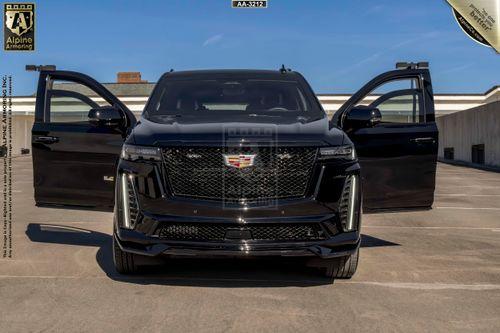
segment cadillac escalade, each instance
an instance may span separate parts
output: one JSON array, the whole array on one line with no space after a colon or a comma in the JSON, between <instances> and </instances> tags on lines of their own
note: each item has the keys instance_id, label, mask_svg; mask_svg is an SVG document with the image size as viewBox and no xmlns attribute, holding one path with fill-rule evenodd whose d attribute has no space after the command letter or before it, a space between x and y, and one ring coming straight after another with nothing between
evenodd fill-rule
<instances>
[{"instance_id":1,"label":"cadillac escalade","mask_svg":"<svg viewBox=\"0 0 500 333\"><path fill-rule=\"evenodd\" d=\"M283 68L279 70L210 70L167 72L158 81L138 120L125 103L133 105L134 96L119 99L104 86L87 75L43 66L30 68L40 71L36 99L36 114L32 134L35 202L39 206L60 206L72 209L114 210L113 241L114 263L117 271L124 274L136 272L147 257L206 256L250 256L303 257L313 266L320 268L330 278L349 278L356 272L361 241L361 212L387 211L403 209L426 209L432 206L434 195L438 130L435 123L432 85L428 68L422 63L405 63L372 79L342 105L337 105L342 95L324 96L323 104L336 111L330 119L302 74Z\"/></svg>"}]
</instances>

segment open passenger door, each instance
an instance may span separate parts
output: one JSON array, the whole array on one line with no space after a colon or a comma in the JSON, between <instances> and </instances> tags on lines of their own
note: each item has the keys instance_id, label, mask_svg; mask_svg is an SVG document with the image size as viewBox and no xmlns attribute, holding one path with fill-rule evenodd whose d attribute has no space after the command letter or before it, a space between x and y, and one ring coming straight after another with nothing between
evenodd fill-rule
<instances>
[{"instance_id":1,"label":"open passenger door","mask_svg":"<svg viewBox=\"0 0 500 333\"><path fill-rule=\"evenodd\" d=\"M399 63L398 69L381 74L370 81L349 99L334 115L332 122L344 130L355 145L362 170L363 188L363 211L429 208L433 205L438 145L438 131L435 120L433 94L430 74L426 63ZM378 87L384 91L380 94L372 94ZM401 87L401 82L409 83L407 87ZM387 86L395 86L388 90Z\"/></svg>"},{"instance_id":2,"label":"open passenger door","mask_svg":"<svg viewBox=\"0 0 500 333\"><path fill-rule=\"evenodd\" d=\"M32 130L32 154L33 160L35 201L38 206L54 205L69 206L73 208L80 208L111 211L114 204L114 181L116 167L123 142L136 120L132 112L107 89L89 76L75 72L55 70L55 66L27 66L27 70L36 70L40 71L36 97L35 120Z\"/></svg>"}]
</instances>

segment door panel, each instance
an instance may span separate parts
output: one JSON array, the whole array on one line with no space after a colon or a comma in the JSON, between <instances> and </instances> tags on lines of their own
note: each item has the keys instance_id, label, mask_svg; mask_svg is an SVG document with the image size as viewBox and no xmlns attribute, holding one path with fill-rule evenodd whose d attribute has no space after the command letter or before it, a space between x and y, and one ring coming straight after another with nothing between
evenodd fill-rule
<instances>
[{"instance_id":1,"label":"door panel","mask_svg":"<svg viewBox=\"0 0 500 333\"><path fill-rule=\"evenodd\" d=\"M408 69L388 72L381 75L371 81L349 99L339 110L335 115L333 120L338 126L342 127L344 119L350 109L362 101L367 99L367 95L376 88L387 82L404 79L414 79L416 83L415 88L386 92L369 104L373 107L380 107L383 121L371 127L361 128L346 132L355 145L360 163L364 189L363 206L365 211L425 208L432 206L434 196L437 153L438 133L437 127L434 121L434 111L432 89L429 71L425 69Z\"/></svg>"},{"instance_id":2,"label":"door panel","mask_svg":"<svg viewBox=\"0 0 500 333\"><path fill-rule=\"evenodd\" d=\"M355 145L362 170L364 195L363 203L366 210L398 208L427 207L432 206L435 183L435 179L437 144L437 129L435 124L425 124L380 124L372 128L360 129L350 135L351 139ZM430 142L415 142L419 138L432 138Z\"/></svg>"},{"instance_id":3,"label":"door panel","mask_svg":"<svg viewBox=\"0 0 500 333\"><path fill-rule=\"evenodd\" d=\"M32 131L32 141L35 199L37 205L59 205L101 210L112 210L114 203L114 179L116 166L123 142L129 130L135 123L134 115L115 97L104 87L88 76L74 72L51 71L40 73L35 122ZM124 125L116 128L96 126L88 122L86 114L91 109L100 105L113 105L123 112ZM89 97L78 91L80 86L91 89L93 95L103 99L98 104ZM60 90L63 85L57 85L58 79L71 83Z\"/></svg>"}]
</instances>

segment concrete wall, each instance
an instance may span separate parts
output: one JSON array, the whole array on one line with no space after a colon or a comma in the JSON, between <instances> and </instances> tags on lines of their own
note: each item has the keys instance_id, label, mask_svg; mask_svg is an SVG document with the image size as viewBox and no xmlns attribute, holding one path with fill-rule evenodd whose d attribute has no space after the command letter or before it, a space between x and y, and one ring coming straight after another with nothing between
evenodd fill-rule
<instances>
[{"instance_id":1,"label":"concrete wall","mask_svg":"<svg viewBox=\"0 0 500 333\"><path fill-rule=\"evenodd\" d=\"M439 157L444 159L444 148L450 147L454 147L454 159L458 161L471 162L472 149L471 145L481 144L485 144L485 165L496 167L500 167L500 101L495 101L490 103L463 111L439 117L436 121L439 129Z\"/></svg>"}]
</instances>

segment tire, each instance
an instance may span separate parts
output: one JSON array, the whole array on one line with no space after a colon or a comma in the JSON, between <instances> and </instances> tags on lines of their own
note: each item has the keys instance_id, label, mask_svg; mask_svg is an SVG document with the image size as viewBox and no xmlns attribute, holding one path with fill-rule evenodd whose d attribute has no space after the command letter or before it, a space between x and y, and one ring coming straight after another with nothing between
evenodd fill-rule
<instances>
[{"instance_id":1,"label":"tire","mask_svg":"<svg viewBox=\"0 0 500 333\"><path fill-rule=\"evenodd\" d=\"M359 247L355 252L349 256L333 259L326 265L323 267L326 278L327 277L335 279L349 279L355 274L357 267L359 259Z\"/></svg>"},{"instance_id":2,"label":"tire","mask_svg":"<svg viewBox=\"0 0 500 333\"><path fill-rule=\"evenodd\" d=\"M136 264L135 259L136 259L134 254L122 251L117 242L113 234L113 259L115 268L118 273L123 274L133 274L138 272L139 268Z\"/></svg>"}]
</instances>

